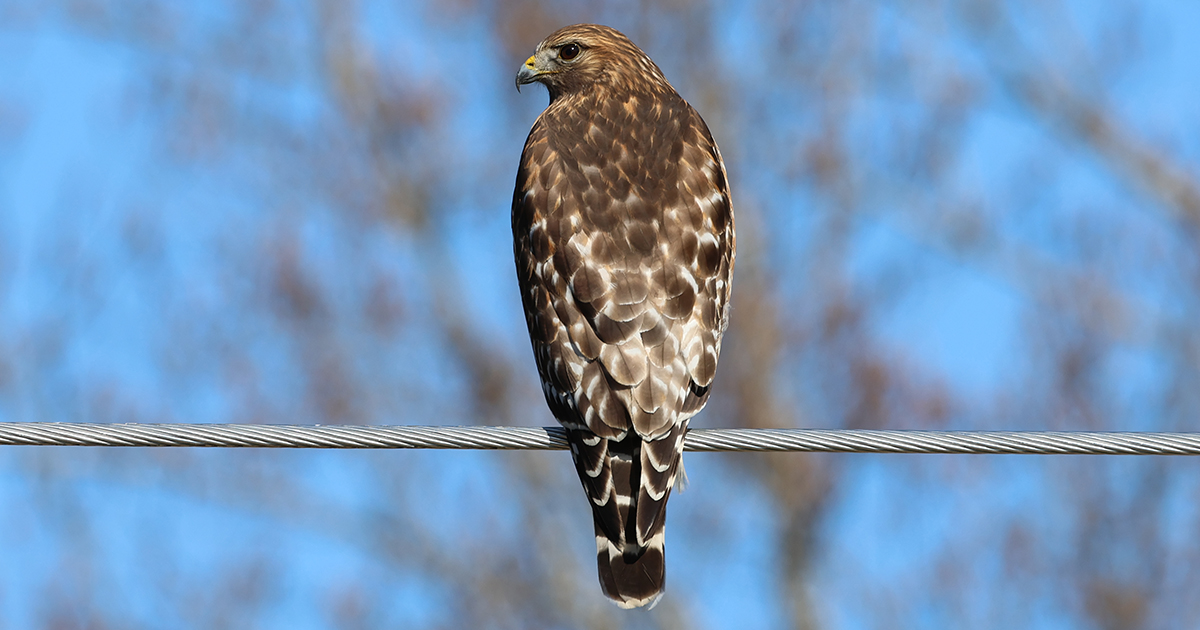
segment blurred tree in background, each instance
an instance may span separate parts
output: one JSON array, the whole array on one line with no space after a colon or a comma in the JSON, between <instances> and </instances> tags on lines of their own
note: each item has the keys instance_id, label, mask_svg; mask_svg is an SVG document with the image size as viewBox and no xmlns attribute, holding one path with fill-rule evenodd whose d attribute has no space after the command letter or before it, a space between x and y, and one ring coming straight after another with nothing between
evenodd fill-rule
<instances>
[{"instance_id":1,"label":"blurred tree in background","mask_svg":"<svg viewBox=\"0 0 1200 630\"><path fill-rule=\"evenodd\" d=\"M0 1L0 421L550 425L528 345L513 270L508 212L518 155L546 94L513 90L514 72L540 39L562 24L595 20L619 28L645 49L707 120L728 162L740 234L732 325L713 397L693 426L1200 431L1200 83L1200 9L1175 2L956 2L479 2L155 2L147 0ZM3 447L0 461L0 627L88 628L409 627L1163 628L1200 626L1200 490L1193 460L1161 458L691 454L689 490L671 501L668 595L653 612L623 612L605 602L596 580L590 515L566 453L244 451Z\"/></svg>"}]
</instances>

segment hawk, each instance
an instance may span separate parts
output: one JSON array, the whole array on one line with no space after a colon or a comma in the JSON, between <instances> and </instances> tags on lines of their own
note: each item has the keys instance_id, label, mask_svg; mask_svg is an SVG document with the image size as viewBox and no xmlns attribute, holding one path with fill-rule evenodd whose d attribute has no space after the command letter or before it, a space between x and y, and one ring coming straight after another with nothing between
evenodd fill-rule
<instances>
[{"instance_id":1,"label":"hawk","mask_svg":"<svg viewBox=\"0 0 1200 630\"><path fill-rule=\"evenodd\" d=\"M718 148L701 116L676 92L653 61L624 35L610 27L583 24L564 27L543 40L517 73L517 87L538 81L548 87L550 103L533 124L521 157L512 206L515 261L528 328L545 397L554 416L565 427L573 461L593 509L600 582L604 593L623 609L653 604L661 597L665 577L664 544L665 507L672 488L682 471L681 456L689 419L706 405L728 319L735 246L734 222L726 174Z\"/></svg>"}]
</instances>

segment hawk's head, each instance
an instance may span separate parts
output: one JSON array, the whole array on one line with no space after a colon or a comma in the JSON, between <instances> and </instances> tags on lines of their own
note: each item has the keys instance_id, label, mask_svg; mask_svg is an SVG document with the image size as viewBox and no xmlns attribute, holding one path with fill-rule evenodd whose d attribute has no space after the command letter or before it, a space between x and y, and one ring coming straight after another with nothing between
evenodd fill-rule
<instances>
[{"instance_id":1,"label":"hawk's head","mask_svg":"<svg viewBox=\"0 0 1200 630\"><path fill-rule=\"evenodd\" d=\"M649 57L620 32L607 26L587 24L579 24L565 27L553 33L540 43L518 72L516 79L518 90L521 85L539 82L547 86L552 101L561 96L586 91L597 87L615 90L652 92L672 89L659 69Z\"/></svg>"}]
</instances>

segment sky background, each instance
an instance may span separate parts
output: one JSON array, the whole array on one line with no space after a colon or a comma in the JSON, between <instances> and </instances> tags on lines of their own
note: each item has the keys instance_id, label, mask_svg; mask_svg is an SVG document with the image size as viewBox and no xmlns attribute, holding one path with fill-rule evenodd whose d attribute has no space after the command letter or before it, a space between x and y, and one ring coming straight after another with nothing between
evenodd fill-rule
<instances>
[{"instance_id":1,"label":"sky background","mask_svg":"<svg viewBox=\"0 0 1200 630\"><path fill-rule=\"evenodd\" d=\"M0 1L0 421L550 425L526 336L511 256L509 202L522 141L547 99L539 85L517 94L512 77L542 37L565 23L599 21L628 33L706 119L727 161L740 237L732 316L712 401L693 427L1200 431L1200 63L1200 7L1178 2L621 3L457 2L446 3ZM667 598L653 611L621 612L605 602L595 578L590 517L567 454L0 447L0 628L734 627L763 628L1156 628L1200 625L1200 492L1195 462L1185 458L689 454L690 487L670 501Z\"/></svg>"}]
</instances>

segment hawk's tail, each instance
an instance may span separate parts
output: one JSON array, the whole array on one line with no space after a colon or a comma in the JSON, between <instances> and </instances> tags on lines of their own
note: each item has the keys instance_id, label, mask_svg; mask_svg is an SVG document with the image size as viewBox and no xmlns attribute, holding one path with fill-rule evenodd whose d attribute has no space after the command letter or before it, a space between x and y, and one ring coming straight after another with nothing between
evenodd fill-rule
<instances>
[{"instance_id":1,"label":"hawk's tail","mask_svg":"<svg viewBox=\"0 0 1200 630\"><path fill-rule=\"evenodd\" d=\"M659 439L646 442L631 429L621 441L601 438L587 431L568 430L568 438L578 472L592 504L596 536L599 579L604 593L619 606L626 609L655 604L662 595L665 579L664 545L666 504L677 475L682 472L681 456L686 425L685 421Z\"/></svg>"}]
</instances>

